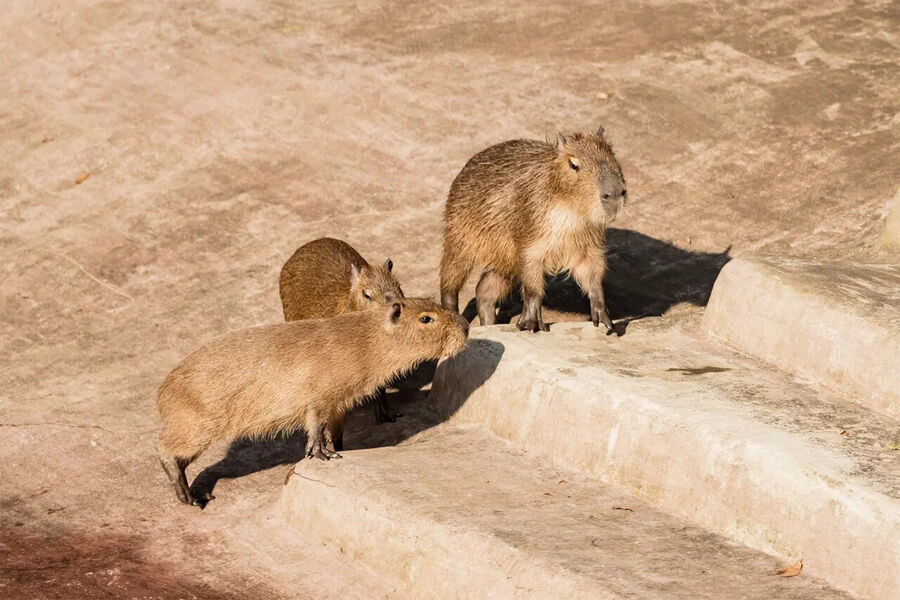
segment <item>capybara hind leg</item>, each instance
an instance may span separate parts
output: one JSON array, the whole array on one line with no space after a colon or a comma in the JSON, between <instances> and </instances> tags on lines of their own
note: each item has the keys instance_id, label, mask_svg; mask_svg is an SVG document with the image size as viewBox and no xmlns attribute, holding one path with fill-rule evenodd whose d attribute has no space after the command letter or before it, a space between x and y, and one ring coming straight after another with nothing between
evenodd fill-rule
<instances>
[{"instance_id":1,"label":"capybara hind leg","mask_svg":"<svg viewBox=\"0 0 900 600\"><path fill-rule=\"evenodd\" d=\"M182 503L192 505L199 505L199 502L192 494L186 479L185 469L191 461L191 458L176 457L160 452L159 457L160 462L170 481L178 498Z\"/></svg>"},{"instance_id":2,"label":"capybara hind leg","mask_svg":"<svg viewBox=\"0 0 900 600\"><path fill-rule=\"evenodd\" d=\"M380 387L376 391L372 402L376 424L381 424L384 422L395 422L397 418L403 415L392 410L391 410L386 401L386 392L384 387Z\"/></svg>"},{"instance_id":3,"label":"capybara hind leg","mask_svg":"<svg viewBox=\"0 0 900 600\"><path fill-rule=\"evenodd\" d=\"M486 270L482 275L476 288L476 297L479 320L481 325L492 325L496 323L496 307L499 301L506 297L512 289L512 283L511 279L494 270Z\"/></svg>"},{"instance_id":4,"label":"capybara hind leg","mask_svg":"<svg viewBox=\"0 0 900 600\"><path fill-rule=\"evenodd\" d=\"M544 291L543 269L539 263L525 265L522 271L522 282L523 310L516 325L519 330L525 330L533 332L542 331L549 331L549 327L542 321L541 307Z\"/></svg>"},{"instance_id":5,"label":"capybara hind leg","mask_svg":"<svg viewBox=\"0 0 900 600\"><path fill-rule=\"evenodd\" d=\"M458 298L459 292L466 280L474 265L471 258L460 256L451 245L445 240L440 273L441 301L443 307L458 313Z\"/></svg>"},{"instance_id":6,"label":"capybara hind leg","mask_svg":"<svg viewBox=\"0 0 900 600\"><path fill-rule=\"evenodd\" d=\"M332 458L341 458L339 452L328 450L325 430L327 425L320 421L314 411L308 411L305 425L306 427L308 438L306 449L306 454L307 458L318 458L322 460L328 460Z\"/></svg>"},{"instance_id":7,"label":"capybara hind leg","mask_svg":"<svg viewBox=\"0 0 900 600\"><path fill-rule=\"evenodd\" d=\"M344 414L340 416L333 416L329 420L328 425L326 428L326 442L331 442L334 451L339 452L343 451Z\"/></svg>"}]
</instances>

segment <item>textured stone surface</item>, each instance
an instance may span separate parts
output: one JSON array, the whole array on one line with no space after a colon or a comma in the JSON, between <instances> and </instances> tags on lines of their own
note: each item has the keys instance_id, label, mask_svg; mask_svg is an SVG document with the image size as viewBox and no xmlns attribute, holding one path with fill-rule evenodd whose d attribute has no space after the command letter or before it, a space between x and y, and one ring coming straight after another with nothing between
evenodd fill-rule
<instances>
[{"instance_id":1,"label":"textured stone surface","mask_svg":"<svg viewBox=\"0 0 900 600\"><path fill-rule=\"evenodd\" d=\"M888 600L900 583L900 474L899 429L895 422L801 384L752 360L721 348L699 335L699 317L645 319L631 323L624 337L608 336L590 324L560 323L547 334L524 334L507 325L474 329L468 350L438 367L429 405L436 414L456 422L481 424L500 436L562 465L596 475L673 514L761 550L787 556L804 556L808 571L861 596Z\"/></svg>"},{"instance_id":2,"label":"textured stone surface","mask_svg":"<svg viewBox=\"0 0 900 600\"><path fill-rule=\"evenodd\" d=\"M899 189L888 208L888 213L883 230L879 238L883 248L893 254L900 253L900 191Z\"/></svg>"},{"instance_id":3,"label":"textured stone surface","mask_svg":"<svg viewBox=\"0 0 900 600\"><path fill-rule=\"evenodd\" d=\"M373 566L415 598L524 598L595 599L601 598L692 599L849 598L809 576L794 580L771 576L779 565L794 561L754 551L662 513L634 497L515 448L476 429L437 427L395 447L346 452L343 461L301 461L280 498L280 512L300 535L317 537L346 555Z\"/></svg>"},{"instance_id":4,"label":"textured stone surface","mask_svg":"<svg viewBox=\"0 0 900 600\"><path fill-rule=\"evenodd\" d=\"M720 274L704 314L703 327L714 336L742 351L761 358L778 368L831 387L839 397L855 402L892 417L900 429L900 265L870 265L842 262L816 262L768 257L743 257L731 261Z\"/></svg>"}]
</instances>

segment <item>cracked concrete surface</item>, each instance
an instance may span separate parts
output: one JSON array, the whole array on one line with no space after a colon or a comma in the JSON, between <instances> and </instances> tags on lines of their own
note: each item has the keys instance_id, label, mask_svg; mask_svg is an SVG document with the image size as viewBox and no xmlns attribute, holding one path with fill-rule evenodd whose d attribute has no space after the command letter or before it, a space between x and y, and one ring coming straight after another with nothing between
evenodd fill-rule
<instances>
[{"instance_id":1,"label":"cracked concrete surface","mask_svg":"<svg viewBox=\"0 0 900 600\"><path fill-rule=\"evenodd\" d=\"M0 5L0 398L2 594L29 598L55 572L55 584L84 584L83 597L110 597L107 583L83 580L94 554L127 546L121 564L166 565L140 572L167 573L141 593L162 593L176 580L186 587L170 596L236 596L250 589L304 598L324 587L347 598L392 595L379 578L323 548L298 547L266 527L266 510L281 488L284 467L221 482L223 496L202 513L177 506L155 459L154 390L171 365L203 342L229 329L280 319L276 273L299 244L322 235L344 237L370 259L392 257L408 295L436 295L441 208L449 183L470 155L495 141L605 125L619 155L633 198L611 246L611 305L620 317L703 302L727 249L820 258L885 256L877 241L900 175L900 8L894 2L762 2L747 7L725 2L615 1L602 8L585 2L463 3L295 3L258 0L205 3L85 0L75 3L6 1ZM62 547L74 540L96 540L75 558L75 567L9 567L21 548Z\"/></svg>"}]
</instances>

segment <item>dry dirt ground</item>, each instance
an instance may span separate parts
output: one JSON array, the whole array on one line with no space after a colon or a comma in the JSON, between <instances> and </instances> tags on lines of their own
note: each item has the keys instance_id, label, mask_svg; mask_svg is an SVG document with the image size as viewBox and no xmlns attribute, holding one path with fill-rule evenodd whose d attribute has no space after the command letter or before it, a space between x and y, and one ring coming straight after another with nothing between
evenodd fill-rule
<instances>
[{"instance_id":1,"label":"dry dirt ground","mask_svg":"<svg viewBox=\"0 0 900 600\"><path fill-rule=\"evenodd\" d=\"M900 178L900 3L832 1L734 3L717 1L487 2L90 1L64 2L1 0L0 5L0 557L0 596L7 598L213 598L338 596L346 598L391 596L376 573L363 572L332 550L289 539L266 514L303 439L257 447L201 476L220 496L203 512L178 505L155 459L155 388L174 363L198 345L227 330L281 319L276 277L285 258L302 242L324 235L346 238L370 259L392 258L407 294L436 296L441 207L450 181L470 155L493 142L605 126L620 158L632 201L611 237L610 297L615 318L703 304L714 276L729 257L750 250L804 256L878 258L874 243ZM371 416L365 411L350 426L348 445L364 446ZM375 432L382 442L408 434L402 421ZM191 475L222 458L225 446L203 457ZM579 303L562 294L560 309L579 311Z\"/></svg>"}]
</instances>

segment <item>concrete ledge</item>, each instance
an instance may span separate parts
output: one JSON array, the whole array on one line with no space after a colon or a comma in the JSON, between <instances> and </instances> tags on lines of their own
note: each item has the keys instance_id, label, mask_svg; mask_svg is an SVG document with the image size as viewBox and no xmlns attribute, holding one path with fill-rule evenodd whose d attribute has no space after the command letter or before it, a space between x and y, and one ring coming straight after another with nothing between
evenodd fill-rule
<instances>
[{"instance_id":1,"label":"concrete ledge","mask_svg":"<svg viewBox=\"0 0 900 600\"><path fill-rule=\"evenodd\" d=\"M663 510L765 552L788 556L804 556L808 570L844 589L869 598L891 599L900 585L900 452L890 449L898 436L897 427L861 408L828 398L753 360L725 350L696 333L700 326L696 316L680 320L652 319L632 323L624 337L608 337L587 323L556 324L549 334L523 334L507 326L474 329L468 350L439 366L430 400L433 411L458 423L479 423L497 435L564 465L621 486Z\"/></svg>"},{"instance_id":2,"label":"concrete ledge","mask_svg":"<svg viewBox=\"0 0 900 600\"><path fill-rule=\"evenodd\" d=\"M703 321L704 329L738 349L763 359L784 370L828 386L843 397L895 418L900 418L900 265L864 265L845 263L819 263L769 258L736 258L726 265L716 281Z\"/></svg>"},{"instance_id":3,"label":"concrete ledge","mask_svg":"<svg viewBox=\"0 0 900 600\"><path fill-rule=\"evenodd\" d=\"M368 564L416 598L505 598L580 599L640 598L649 599L695 598L750 599L792 598L825 599L846 597L805 573L793 581L771 576L777 566L788 562L733 543L652 509L646 503L577 473L560 469L473 428L439 427L400 446L346 452L343 461L301 461L283 492L278 508L288 524L304 537L333 545L352 558Z\"/></svg>"}]
</instances>

